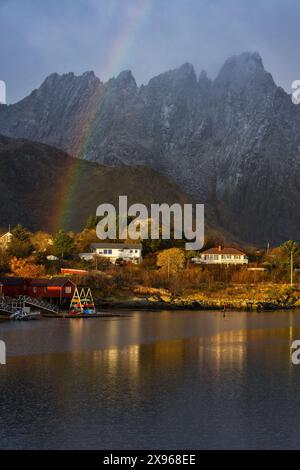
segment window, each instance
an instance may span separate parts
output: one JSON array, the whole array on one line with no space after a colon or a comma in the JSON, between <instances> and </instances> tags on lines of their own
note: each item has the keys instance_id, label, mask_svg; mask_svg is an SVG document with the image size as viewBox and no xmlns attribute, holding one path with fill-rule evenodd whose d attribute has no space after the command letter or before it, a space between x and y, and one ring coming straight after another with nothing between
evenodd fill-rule
<instances>
[{"instance_id":1,"label":"window","mask_svg":"<svg viewBox=\"0 0 300 470\"><path fill-rule=\"evenodd\" d=\"M37 293L37 288L35 287L33 287L33 293Z\"/></svg>"},{"instance_id":2,"label":"window","mask_svg":"<svg viewBox=\"0 0 300 470\"><path fill-rule=\"evenodd\" d=\"M72 289L71 286L66 286L65 289L65 293L67 294L71 294L72 293Z\"/></svg>"}]
</instances>

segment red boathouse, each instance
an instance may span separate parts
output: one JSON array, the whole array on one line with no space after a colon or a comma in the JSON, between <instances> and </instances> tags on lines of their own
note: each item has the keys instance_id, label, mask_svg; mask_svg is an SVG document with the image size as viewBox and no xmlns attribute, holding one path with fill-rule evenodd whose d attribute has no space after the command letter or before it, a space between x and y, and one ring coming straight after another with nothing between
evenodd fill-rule
<instances>
[{"instance_id":1,"label":"red boathouse","mask_svg":"<svg viewBox=\"0 0 300 470\"><path fill-rule=\"evenodd\" d=\"M22 295L26 295L50 301L55 301L55 303L61 303L72 299L74 293L77 285L72 281L65 277L43 278L35 279L16 277L8 277L0 277L0 295L3 294L7 296L14 297Z\"/></svg>"},{"instance_id":2,"label":"red boathouse","mask_svg":"<svg viewBox=\"0 0 300 470\"><path fill-rule=\"evenodd\" d=\"M0 277L0 295L3 294L10 297L15 297L20 295L24 295L25 285L25 279L20 277Z\"/></svg>"},{"instance_id":3,"label":"red boathouse","mask_svg":"<svg viewBox=\"0 0 300 470\"><path fill-rule=\"evenodd\" d=\"M47 286L47 296L48 298L65 299L70 299L74 296L73 295L76 288L76 284L69 279L65 277L57 277L59 278L55 278L49 279Z\"/></svg>"}]
</instances>

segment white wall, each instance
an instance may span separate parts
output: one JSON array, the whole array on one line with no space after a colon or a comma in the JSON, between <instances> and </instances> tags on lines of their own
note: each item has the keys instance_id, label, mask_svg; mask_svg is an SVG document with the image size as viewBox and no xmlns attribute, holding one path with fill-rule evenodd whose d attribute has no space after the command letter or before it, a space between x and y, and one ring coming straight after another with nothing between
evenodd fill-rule
<instances>
[{"instance_id":1,"label":"white wall","mask_svg":"<svg viewBox=\"0 0 300 470\"><path fill-rule=\"evenodd\" d=\"M95 250L95 254L108 258L113 262L117 259L131 260L137 262L141 260L142 256L141 249L133 248L126 248L122 249L118 248L96 248Z\"/></svg>"},{"instance_id":2,"label":"white wall","mask_svg":"<svg viewBox=\"0 0 300 470\"><path fill-rule=\"evenodd\" d=\"M201 263L210 264L247 264L248 260L246 256L244 255L225 255L217 254L207 255L201 254L200 259Z\"/></svg>"}]
</instances>

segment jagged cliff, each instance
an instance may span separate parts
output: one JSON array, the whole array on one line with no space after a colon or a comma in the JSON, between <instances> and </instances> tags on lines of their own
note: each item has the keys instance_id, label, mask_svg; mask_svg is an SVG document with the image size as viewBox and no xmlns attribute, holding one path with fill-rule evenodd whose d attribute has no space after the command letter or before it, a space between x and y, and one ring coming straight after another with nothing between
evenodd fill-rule
<instances>
[{"instance_id":1,"label":"jagged cliff","mask_svg":"<svg viewBox=\"0 0 300 470\"><path fill-rule=\"evenodd\" d=\"M289 96L275 84L270 74L265 71L261 57L256 53L244 53L227 60L214 80L210 80L203 71L197 79L193 66L188 64L155 77L145 86L138 87L129 70L103 84L91 71L79 77L69 74L61 76L54 74L47 78L40 88L16 105L0 107L0 132L8 136L34 139L57 146L83 159L94 161L107 165L132 165L141 164L155 169L171 178L193 197L195 202L204 202L218 224L246 241L259 244L268 242L278 243L288 238L300 239L300 107L293 105Z\"/></svg>"}]
</instances>

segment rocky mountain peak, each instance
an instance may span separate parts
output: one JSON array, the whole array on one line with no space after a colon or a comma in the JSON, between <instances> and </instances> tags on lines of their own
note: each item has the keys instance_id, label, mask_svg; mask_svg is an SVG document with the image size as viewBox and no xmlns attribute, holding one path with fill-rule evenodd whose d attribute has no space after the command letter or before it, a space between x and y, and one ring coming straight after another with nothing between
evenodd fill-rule
<instances>
[{"instance_id":1,"label":"rocky mountain peak","mask_svg":"<svg viewBox=\"0 0 300 470\"><path fill-rule=\"evenodd\" d=\"M137 85L134 77L131 71L132 70L125 70L120 73L119 74L114 81L114 85L121 88L130 88L135 90L137 89Z\"/></svg>"},{"instance_id":2,"label":"rocky mountain peak","mask_svg":"<svg viewBox=\"0 0 300 470\"><path fill-rule=\"evenodd\" d=\"M81 75L77 76L72 72L66 73L61 75L57 73L53 73L46 78L39 89L43 92L48 89L55 87L59 87L59 88L63 87L84 86L88 86L92 84L98 85L101 83L98 77L96 77L93 71L86 71Z\"/></svg>"},{"instance_id":3,"label":"rocky mountain peak","mask_svg":"<svg viewBox=\"0 0 300 470\"><path fill-rule=\"evenodd\" d=\"M129 165L143 163L166 175L191 194L197 202L205 203L214 214L216 222L240 238L252 243L280 242L286 239L299 239L300 227L300 188L298 182L300 178L300 107L294 106L289 96L274 83L271 75L266 71L259 53L246 52L230 58L225 62L215 80L210 80L204 70L197 79L193 65L188 63L152 78L147 85L138 88L131 72L126 70L103 85L91 71L78 77L73 74L51 74L37 91L17 104L0 108L0 132L8 136L31 139L53 145L82 158L110 165Z\"/></svg>"},{"instance_id":4,"label":"rocky mountain peak","mask_svg":"<svg viewBox=\"0 0 300 470\"><path fill-rule=\"evenodd\" d=\"M231 56L225 62L223 66L223 68L235 68L233 67L242 68L262 69L264 70L263 62L261 57L259 53L257 52L251 52L247 51L240 54Z\"/></svg>"},{"instance_id":5,"label":"rocky mountain peak","mask_svg":"<svg viewBox=\"0 0 300 470\"><path fill-rule=\"evenodd\" d=\"M177 69L175 69L175 73L177 70L178 76L178 77L192 79L192 80L197 79L193 64L187 62L182 65Z\"/></svg>"},{"instance_id":6,"label":"rocky mountain peak","mask_svg":"<svg viewBox=\"0 0 300 470\"><path fill-rule=\"evenodd\" d=\"M193 65L189 63L186 63L178 68L170 70L155 77L150 80L146 88L150 91L158 93L164 92L168 94L175 92L182 92L190 94L197 86L197 79L195 71Z\"/></svg>"},{"instance_id":7,"label":"rocky mountain peak","mask_svg":"<svg viewBox=\"0 0 300 470\"><path fill-rule=\"evenodd\" d=\"M204 70L202 70L199 76L199 78L198 82L199 88L202 93L206 93L209 89L211 85L212 81L208 78L207 72Z\"/></svg>"},{"instance_id":8,"label":"rocky mountain peak","mask_svg":"<svg viewBox=\"0 0 300 470\"><path fill-rule=\"evenodd\" d=\"M271 74L265 71L261 56L256 52L252 53L248 52L241 53L243 54L233 56L226 60L214 82L214 87L229 89L233 94L237 94L245 89L249 89L249 87L253 87L259 92L259 88L264 92L267 90L272 93L276 87Z\"/></svg>"}]
</instances>

